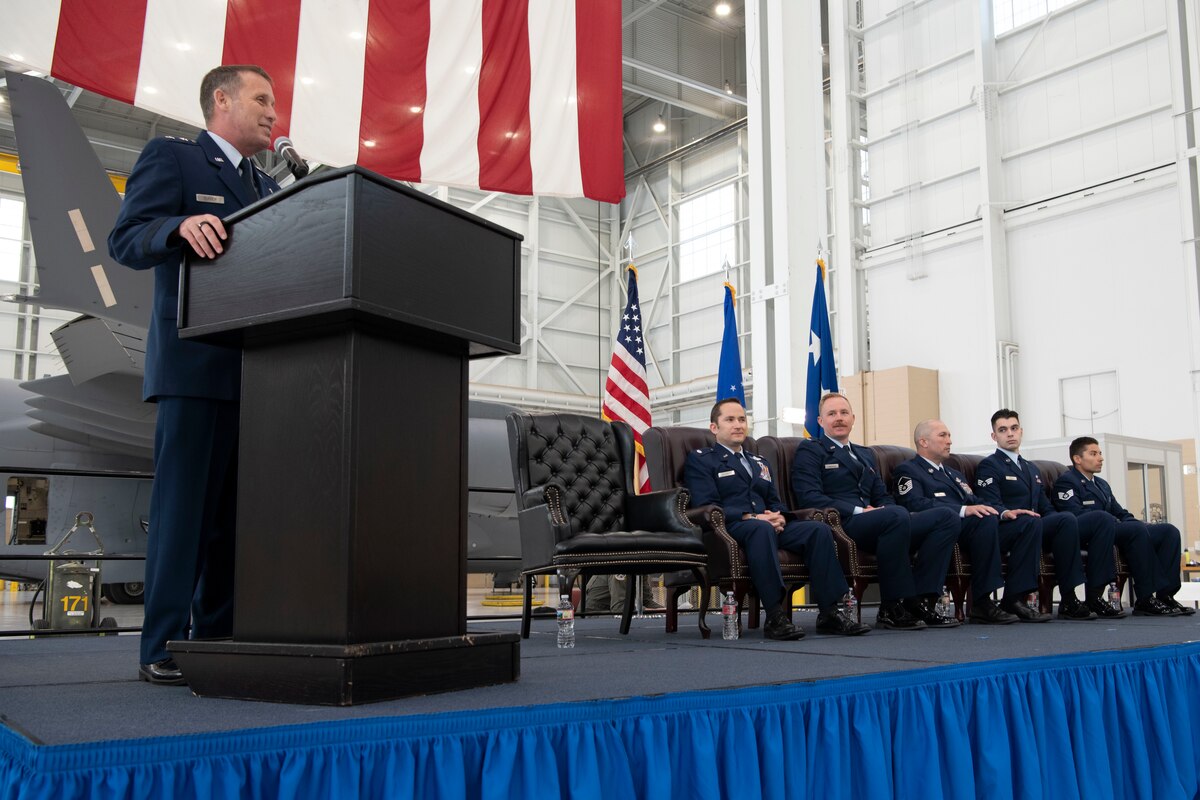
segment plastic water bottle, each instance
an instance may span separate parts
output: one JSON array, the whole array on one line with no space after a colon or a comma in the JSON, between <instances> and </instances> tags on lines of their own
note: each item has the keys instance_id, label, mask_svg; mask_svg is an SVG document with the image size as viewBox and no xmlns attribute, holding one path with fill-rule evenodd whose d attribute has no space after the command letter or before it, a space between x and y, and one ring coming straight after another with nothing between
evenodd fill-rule
<instances>
[{"instance_id":1,"label":"plastic water bottle","mask_svg":"<svg viewBox=\"0 0 1200 800\"><path fill-rule=\"evenodd\" d=\"M944 585L937 603L936 609L936 613L940 616L947 618L953 617L954 615L947 587Z\"/></svg>"},{"instance_id":2,"label":"plastic water bottle","mask_svg":"<svg viewBox=\"0 0 1200 800\"><path fill-rule=\"evenodd\" d=\"M722 605L722 611L723 625L722 636L724 640L737 640L739 637L739 628L740 616L738 606L731 590L725 594Z\"/></svg>"},{"instance_id":3,"label":"plastic water bottle","mask_svg":"<svg viewBox=\"0 0 1200 800\"><path fill-rule=\"evenodd\" d=\"M845 595L842 602L843 612L846 618L853 621L858 621L858 602L853 591L848 591Z\"/></svg>"},{"instance_id":4,"label":"plastic water bottle","mask_svg":"<svg viewBox=\"0 0 1200 800\"><path fill-rule=\"evenodd\" d=\"M574 648L575 644L574 623L574 610L568 595L561 595L556 615L558 628L557 648Z\"/></svg>"},{"instance_id":5,"label":"plastic water bottle","mask_svg":"<svg viewBox=\"0 0 1200 800\"><path fill-rule=\"evenodd\" d=\"M1110 583L1108 591L1108 601L1113 608L1117 610L1122 610L1122 604L1121 595L1117 588L1116 581Z\"/></svg>"}]
</instances>

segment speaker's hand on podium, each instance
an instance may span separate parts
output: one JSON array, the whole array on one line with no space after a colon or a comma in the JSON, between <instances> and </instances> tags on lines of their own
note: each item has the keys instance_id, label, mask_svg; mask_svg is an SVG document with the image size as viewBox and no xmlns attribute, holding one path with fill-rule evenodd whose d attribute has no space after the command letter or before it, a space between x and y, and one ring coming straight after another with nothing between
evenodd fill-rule
<instances>
[{"instance_id":1,"label":"speaker's hand on podium","mask_svg":"<svg viewBox=\"0 0 1200 800\"><path fill-rule=\"evenodd\" d=\"M210 214L202 214L189 217L183 220L178 229L179 236L188 242L195 253L204 258L214 258L223 251L222 243L227 237L227 233L220 218Z\"/></svg>"}]
</instances>

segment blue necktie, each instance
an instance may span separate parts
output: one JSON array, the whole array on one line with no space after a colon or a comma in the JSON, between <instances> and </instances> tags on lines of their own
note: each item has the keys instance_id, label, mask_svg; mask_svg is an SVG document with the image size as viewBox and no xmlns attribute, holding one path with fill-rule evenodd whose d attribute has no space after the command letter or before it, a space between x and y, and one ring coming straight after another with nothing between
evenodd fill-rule
<instances>
[{"instance_id":1,"label":"blue necktie","mask_svg":"<svg viewBox=\"0 0 1200 800\"><path fill-rule=\"evenodd\" d=\"M243 182L248 192L252 198L258 199L259 196L253 174L254 170L249 158L244 157L239 166L239 170Z\"/></svg>"}]
</instances>

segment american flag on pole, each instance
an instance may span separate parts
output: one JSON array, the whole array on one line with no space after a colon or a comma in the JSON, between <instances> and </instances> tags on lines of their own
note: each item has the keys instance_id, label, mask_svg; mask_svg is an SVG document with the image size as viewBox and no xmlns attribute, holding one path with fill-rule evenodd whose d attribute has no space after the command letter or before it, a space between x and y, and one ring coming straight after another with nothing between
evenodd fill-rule
<instances>
[{"instance_id":1,"label":"american flag on pole","mask_svg":"<svg viewBox=\"0 0 1200 800\"><path fill-rule=\"evenodd\" d=\"M620 420L632 428L636 449L635 467L636 487L639 494L651 491L642 438L643 433L651 424L650 402L648 392L644 337L640 304L638 292L636 267L631 263L628 268L627 302L614 342L614 347L606 382L602 407L602 418L606 421Z\"/></svg>"},{"instance_id":2,"label":"american flag on pole","mask_svg":"<svg viewBox=\"0 0 1200 800\"><path fill-rule=\"evenodd\" d=\"M273 76L278 116L273 135L290 137L307 159L334 166L355 163L396 179L512 193L581 196L614 203L625 195L621 143L621 0L163 0L3 0L0 51L4 58L111 98L202 127L197 91L205 71L220 64L258 64Z\"/></svg>"}]
</instances>

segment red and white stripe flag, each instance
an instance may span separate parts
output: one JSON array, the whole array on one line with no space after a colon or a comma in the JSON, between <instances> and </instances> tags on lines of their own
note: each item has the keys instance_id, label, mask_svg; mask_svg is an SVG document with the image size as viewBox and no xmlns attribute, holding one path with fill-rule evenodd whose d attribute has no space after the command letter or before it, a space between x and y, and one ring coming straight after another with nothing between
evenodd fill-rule
<instances>
[{"instance_id":1,"label":"red and white stripe flag","mask_svg":"<svg viewBox=\"0 0 1200 800\"><path fill-rule=\"evenodd\" d=\"M217 64L257 63L273 76L277 105L276 136L289 136L308 159L335 166L355 163L396 179L523 194L577 195L614 203L625 195L621 146L621 0L137 0L4 0L0 39L0 56L98 93L202 127L197 90L204 72Z\"/></svg>"},{"instance_id":2,"label":"red and white stripe flag","mask_svg":"<svg viewBox=\"0 0 1200 800\"><path fill-rule=\"evenodd\" d=\"M638 495L651 490L642 438L644 431L652 424L647 379L644 334L637 282L637 271L632 262L628 268L627 302L615 337L613 353L605 385L601 416L605 421L620 420L632 428L636 448L635 467L635 487Z\"/></svg>"}]
</instances>

